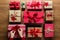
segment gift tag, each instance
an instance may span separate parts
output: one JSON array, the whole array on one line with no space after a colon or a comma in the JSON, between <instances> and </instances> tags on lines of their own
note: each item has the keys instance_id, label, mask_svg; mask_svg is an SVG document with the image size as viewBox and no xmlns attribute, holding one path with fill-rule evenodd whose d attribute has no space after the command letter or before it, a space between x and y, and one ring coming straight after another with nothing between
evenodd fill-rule
<instances>
[{"instance_id":1,"label":"gift tag","mask_svg":"<svg viewBox=\"0 0 60 40\"><path fill-rule=\"evenodd\" d=\"M45 24L45 37L54 37L54 24Z\"/></svg>"},{"instance_id":2,"label":"gift tag","mask_svg":"<svg viewBox=\"0 0 60 40\"><path fill-rule=\"evenodd\" d=\"M16 38L20 38L22 40L22 39L26 40L26 26L22 24L9 24L8 27L8 38L14 38L12 39Z\"/></svg>"},{"instance_id":3,"label":"gift tag","mask_svg":"<svg viewBox=\"0 0 60 40\"><path fill-rule=\"evenodd\" d=\"M42 9L43 8L42 5L42 1L40 0L31 0L27 1L27 2L26 6L27 4L27 9Z\"/></svg>"},{"instance_id":4,"label":"gift tag","mask_svg":"<svg viewBox=\"0 0 60 40\"><path fill-rule=\"evenodd\" d=\"M46 21L51 21L52 23L53 19L53 10L46 10Z\"/></svg>"},{"instance_id":5,"label":"gift tag","mask_svg":"<svg viewBox=\"0 0 60 40\"><path fill-rule=\"evenodd\" d=\"M44 8L47 9L52 9L53 7L52 1L44 1Z\"/></svg>"},{"instance_id":6,"label":"gift tag","mask_svg":"<svg viewBox=\"0 0 60 40\"><path fill-rule=\"evenodd\" d=\"M36 40L36 38L39 40L40 40L40 39L42 36L42 27L28 27L28 39L35 39Z\"/></svg>"},{"instance_id":7,"label":"gift tag","mask_svg":"<svg viewBox=\"0 0 60 40\"><path fill-rule=\"evenodd\" d=\"M24 11L23 16L24 23L34 23L38 24L39 23L44 23L44 12L42 11Z\"/></svg>"},{"instance_id":8,"label":"gift tag","mask_svg":"<svg viewBox=\"0 0 60 40\"><path fill-rule=\"evenodd\" d=\"M21 11L19 10L9 10L9 22L16 23L14 22L19 22L20 24L21 20Z\"/></svg>"}]
</instances>

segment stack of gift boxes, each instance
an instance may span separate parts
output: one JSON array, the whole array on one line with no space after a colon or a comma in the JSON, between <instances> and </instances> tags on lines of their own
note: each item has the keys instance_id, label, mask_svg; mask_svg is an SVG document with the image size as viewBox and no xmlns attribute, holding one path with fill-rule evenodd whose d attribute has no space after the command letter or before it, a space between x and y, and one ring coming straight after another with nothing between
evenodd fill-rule
<instances>
[{"instance_id":1,"label":"stack of gift boxes","mask_svg":"<svg viewBox=\"0 0 60 40\"><path fill-rule=\"evenodd\" d=\"M54 37L54 30L53 17L53 11L52 0L43 0L45 1L39 0L11 0L9 4L9 9L10 7L9 12L9 19L8 32L8 40L42 40L42 38L46 38L44 39L48 40L46 39L50 40L47 38L51 38L50 39Z\"/></svg>"}]
</instances>

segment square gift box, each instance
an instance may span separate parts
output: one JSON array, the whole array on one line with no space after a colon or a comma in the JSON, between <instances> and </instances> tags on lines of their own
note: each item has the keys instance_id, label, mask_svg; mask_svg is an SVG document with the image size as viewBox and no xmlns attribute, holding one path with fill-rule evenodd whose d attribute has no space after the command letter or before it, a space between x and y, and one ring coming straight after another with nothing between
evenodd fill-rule
<instances>
[{"instance_id":1,"label":"square gift box","mask_svg":"<svg viewBox=\"0 0 60 40\"><path fill-rule=\"evenodd\" d=\"M50 1L46 0L45 2L44 0L44 8L47 9L52 9L53 8L53 4L52 1Z\"/></svg>"},{"instance_id":2,"label":"square gift box","mask_svg":"<svg viewBox=\"0 0 60 40\"><path fill-rule=\"evenodd\" d=\"M19 10L9 10L9 22L12 23L16 23L14 22L18 23L21 23L21 11Z\"/></svg>"},{"instance_id":3,"label":"square gift box","mask_svg":"<svg viewBox=\"0 0 60 40\"><path fill-rule=\"evenodd\" d=\"M45 33L45 37L54 37L54 24L45 24L45 31L44 29Z\"/></svg>"},{"instance_id":4,"label":"square gift box","mask_svg":"<svg viewBox=\"0 0 60 40\"><path fill-rule=\"evenodd\" d=\"M32 24L36 23L37 24L44 23L44 12L42 11L24 11L23 14L23 22L25 23L29 23L27 24L31 23L29 24L34 23Z\"/></svg>"},{"instance_id":5,"label":"square gift box","mask_svg":"<svg viewBox=\"0 0 60 40\"><path fill-rule=\"evenodd\" d=\"M35 9L33 10L38 9L42 9L43 8L42 1L43 0L28 0L26 4L27 5L27 9Z\"/></svg>"},{"instance_id":6,"label":"square gift box","mask_svg":"<svg viewBox=\"0 0 60 40\"><path fill-rule=\"evenodd\" d=\"M54 18L53 17L53 10L46 10L46 22L50 22L48 21L53 22Z\"/></svg>"},{"instance_id":7,"label":"square gift box","mask_svg":"<svg viewBox=\"0 0 60 40\"><path fill-rule=\"evenodd\" d=\"M8 27L8 38L11 39L9 38L18 39L20 38L21 40L25 39L23 40L26 40L26 26L23 24L9 24Z\"/></svg>"}]
</instances>

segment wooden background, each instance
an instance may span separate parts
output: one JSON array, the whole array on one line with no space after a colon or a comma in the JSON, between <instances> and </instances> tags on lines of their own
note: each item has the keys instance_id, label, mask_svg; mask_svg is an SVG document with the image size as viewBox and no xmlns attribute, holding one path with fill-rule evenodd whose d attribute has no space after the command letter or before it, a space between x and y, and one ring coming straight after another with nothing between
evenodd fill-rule
<instances>
[{"instance_id":1,"label":"wooden background","mask_svg":"<svg viewBox=\"0 0 60 40\"><path fill-rule=\"evenodd\" d=\"M10 0L0 0L0 40L7 40L7 34L8 22L8 12L9 6L8 8L9 4L8 5L9 1ZM54 19L55 28L55 36L53 40L60 40L60 0L53 0L54 12L55 21Z\"/></svg>"}]
</instances>

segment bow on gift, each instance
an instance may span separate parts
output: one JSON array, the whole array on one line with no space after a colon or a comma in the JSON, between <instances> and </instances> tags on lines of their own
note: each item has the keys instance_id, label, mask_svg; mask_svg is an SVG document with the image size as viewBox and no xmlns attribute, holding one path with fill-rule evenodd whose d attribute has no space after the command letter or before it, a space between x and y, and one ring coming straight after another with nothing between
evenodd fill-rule
<instances>
[{"instance_id":1,"label":"bow on gift","mask_svg":"<svg viewBox=\"0 0 60 40\"><path fill-rule=\"evenodd\" d=\"M34 37L38 37L38 33L43 33L39 31L41 30L39 29L37 29L33 28L35 29L30 29L30 32L27 32Z\"/></svg>"},{"instance_id":2,"label":"bow on gift","mask_svg":"<svg viewBox=\"0 0 60 40\"><path fill-rule=\"evenodd\" d=\"M44 6L45 4L46 8L48 6L48 2L45 2Z\"/></svg>"},{"instance_id":3,"label":"bow on gift","mask_svg":"<svg viewBox=\"0 0 60 40\"><path fill-rule=\"evenodd\" d=\"M53 31L50 27L46 29L45 32L48 33L53 32Z\"/></svg>"},{"instance_id":4,"label":"bow on gift","mask_svg":"<svg viewBox=\"0 0 60 40\"><path fill-rule=\"evenodd\" d=\"M17 25L16 26L12 28L12 30L16 31L21 27Z\"/></svg>"},{"instance_id":5,"label":"bow on gift","mask_svg":"<svg viewBox=\"0 0 60 40\"><path fill-rule=\"evenodd\" d=\"M38 2L32 2L31 5L29 1L27 5L28 6L29 6L33 8L34 6L34 8L38 7L39 9L40 5L43 5Z\"/></svg>"}]
</instances>

